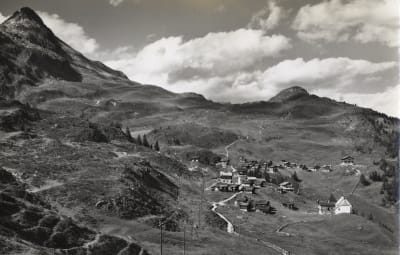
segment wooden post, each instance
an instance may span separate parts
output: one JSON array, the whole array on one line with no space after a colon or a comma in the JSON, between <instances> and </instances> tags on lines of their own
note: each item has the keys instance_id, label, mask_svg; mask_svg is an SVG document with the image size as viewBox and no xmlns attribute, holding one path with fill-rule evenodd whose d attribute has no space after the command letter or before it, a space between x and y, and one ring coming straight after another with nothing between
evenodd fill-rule
<instances>
[{"instance_id":1,"label":"wooden post","mask_svg":"<svg viewBox=\"0 0 400 255\"><path fill-rule=\"evenodd\" d=\"M205 186L204 173L202 173L202 186L200 202L198 218L198 228L200 231L201 221L202 205L203 201L204 193Z\"/></svg>"},{"instance_id":2,"label":"wooden post","mask_svg":"<svg viewBox=\"0 0 400 255\"><path fill-rule=\"evenodd\" d=\"M191 241L193 241L193 237L194 227L194 222L192 222L191 225Z\"/></svg>"},{"instance_id":3,"label":"wooden post","mask_svg":"<svg viewBox=\"0 0 400 255\"><path fill-rule=\"evenodd\" d=\"M183 235L183 255L186 255L186 223L184 224Z\"/></svg>"},{"instance_id":4,"label":"wooden post","mask_svg":"<svg viewBox=\"0 0 400 255\"><path fill-rule=\"evenodd\" d=\"M162 255L162 244L163 240L162 235L162 222L160 219L160 254Z\"/></svg>"}]
</instances>

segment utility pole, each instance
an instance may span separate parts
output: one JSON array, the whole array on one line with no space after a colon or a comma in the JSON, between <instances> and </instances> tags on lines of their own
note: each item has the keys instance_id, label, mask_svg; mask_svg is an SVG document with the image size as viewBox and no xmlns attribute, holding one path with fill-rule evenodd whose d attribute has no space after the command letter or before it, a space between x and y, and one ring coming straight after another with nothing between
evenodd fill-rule
<instances>
[{"instance_id":1,"label":"utility pole","mask_svg":"<svg viewBox=\"0 0 400 255\"><path fill-rule=\"evenodd\" d=\"M163 253L163 239L162 224L163 226L161 219L160 221L160 225L159 223L160 227L160 254L162 255Z\"/></svg>"},{"instance_id":2,"label":"utility pole","mask_svg":"<svg viewBox=\"0 0 400 255\"><path fill-rule=\"evenodd\" d=\"M194 225L194 221L192 221L191 224L191 240L193 243L193 239Z\"/></svg>"},{"instance_id":3,"label":"utility pole","mask_svg":"<svg viewBox=\"0 0 400 255\"><path fill-rule=\"evenodd\" d=\"M198 229L200 230L201 223L201 219L202 207L203 207L202 205L204 196L205 182L204 178L204 174L202 171L202 182L200 203L199 209L198 220Z\"/></svg>"},{"instance_id":4,"label":"utility pole","mask_svg":"<svg viewBox=\"0 0 400 255\"><path fill-rule=\"evenodd\" d=\"M184 223L183 236L183 255L186 255L186 222Z\"/></svg>"}]
</instances>

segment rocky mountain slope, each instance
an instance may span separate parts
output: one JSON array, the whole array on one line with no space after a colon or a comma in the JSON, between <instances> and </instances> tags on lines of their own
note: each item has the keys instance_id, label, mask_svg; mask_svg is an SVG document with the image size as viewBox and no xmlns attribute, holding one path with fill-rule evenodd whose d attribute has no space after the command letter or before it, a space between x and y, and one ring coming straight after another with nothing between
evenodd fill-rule
<instances>
[{"instance_id":1,"label":"rocky mountain slope","mask_svg":"<svg viewBox=\"0 0 400 255\"><path fill-rule=\"evenodd\" d=\"M80 226L70 218L63 216L47 202L42 199L41 197L26 191L26 185L20 182L9 172L0 167L0 187L2 191L0 194L0 252L3 254L88 254L122 254L131 255L148 254L143 248L136 244L117 237L107 235L103 235L85 227Z\"/></svg>"},{"instance_id":2,"label":"rocky mountain slope","mask_svg":"<svg viewBox=\"0 0 400 255\"><path fill-rule=\"evenodd\" d=\"M73 49L56 37L52 31L46 26L38 15L32 10L28 8L22 8L0 25L0 42L1 46L0 55L2 62L0 65L1 74L0 79L0 89L1 95L11 97L17 94L21 91L23 86L36 86L48 80L62 80L76 82L98 79L107 80L126 81L127 77L123 73L111 69L99 62L90 61L81 54Z\"/></svg>"}]
</instances>

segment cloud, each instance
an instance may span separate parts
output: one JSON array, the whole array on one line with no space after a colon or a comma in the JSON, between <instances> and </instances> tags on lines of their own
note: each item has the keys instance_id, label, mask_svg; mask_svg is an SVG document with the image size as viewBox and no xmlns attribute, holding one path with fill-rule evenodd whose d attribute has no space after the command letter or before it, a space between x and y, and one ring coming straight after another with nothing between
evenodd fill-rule
<instances>
[{"instance_id":1,"label":"cloud","mask_svg":"<svg viewBox=\"0 0 400 255\"><path fill-rule=\"evenodd\" d=\"M341 93L334 90L328 90L324 89L313 92L318 95L323 96L329 97L339 101L344 101L350 103L355 104L362 107L371 108L380 112L382 112L395 117L400 117L400 104L398 99L400 95L400 85L395 85L397 86L392 86L381 92L375 93L366 94L352 93Z\"/></svg>"},{"instance_id":2,"label":"cloud","mask_svg":"<svg viewBox=\"0 0 400 255\"><path fill-rule=\"evenodd\" d=\"M300 38L306 41L313 42L323 41L328 42L342 42L351 40L363 43L377 42L390 47L396 47L398 43L399 15L398 8L398 0L352 0L348 1L338 0L331 0L313 5L307 5L300 8L293 22L292 27Z\"/></svg>"},{"instance_id":3,"label":"cloud","mask_svg":"<svg viewBox=\"0 0 400 255\"><path fill-rule=\"evenodd\" d=\"M0 23L4 22L8 17L8 16L1 15L3 14L1 12L0 14Z\"/></svg>"},{"instance_id":4,"label":"cloud","mask_svg":"<svg viewBox=\"0 0 400 255\"><path fill-rule=\"evenodd\" d=\"M38 11L39 16L43 19L44 23L62 40L69 44L72 47L78 50L84 54L93 54L100 47L96 40L87 35L83 27L78 24L68 22L64 20L57 14L50 14L46 12Z\"/></svg>"},{"instance_id":5,"label":"cloud","mask_svg":"<svg viewBox=\"0 0 400 255\"><path fill-rule=\"evenodd\" d=\"M330 90L334 90L336 95L361 95L365 94L365 87L372 85L377 88L377 84L382 84L385 79L384 74L398 66L393 62L372 63L364 60L356 60L345 58L312 59L308 61L307 62L300 58L291 60L284 60L277 64L262 71L246 72L241 72L223 77L215 77L211 79L196 81L196 87L207 83L207 87L201 91L207 96L212 99L220 101L242 102L258 100L267 100L283 89L291 86L298 85L305 87L309 91L314 92ZM375 93L380 93L393 84L390 84L385 87L381 85ZM185 82L180 82L179 85L184 86ZM196 89L192 85L190 89Z\"/></svg>"},{"instance_id":6,"label":"cloud","mask_svg":"<svg viewBox=\"0 0 400 255\"><path fill-rule=\"evenodd\" d=\"M316 58L305 62L301 57L293 60L285 60L272 67L268 68L262 75L262 82L265 84L272 84L281 87L291 84L300 85L312 90L317 89L333 87L337 90L345 92L351 90L365 91L369 81L374 84L382 78L379 74L386 71L393 69L397 66L397 62L387 62L375 63L365 60L357 60L346 58L332 58L320 59ZM362 84L359 83L361 80Z\"/></svg>"},{"instance_id":7,"label":"cloud","mask_svg":"<svg viewBox=\"0 0 400 255\"><path fill-rule=\"evenodd\" d=\"M174 83L180 80L189 80L219 76L224 76L250 68L254 68L262 61L267 58L273 58L278 56L284 51L291 47L290 40L282 35L265 35L263 31L259 30L245 29L241 29L229 32L210 33L205 36L186 41L181 37L173 37L163 38L152 43L146 46L136 54L127 55L124 59L109 61L105 62L114 68L122 70L132 79L141 82L159 84Z\"/></svg>"},{"instance_id":8,"label":"cloud","mask_svg":"<svg viewBox=\"0 0 400 255\"><path fill-rule=\"evenodd\" d=\"M268 1L268 6L262 9L253 15L248 25L248 28L256 29L260 29L266 31L273 29L273 28L277 27L282 18L285 16L284 11L281 7L277 6L276 2L272 1Z\"/></svg>"},{"instance_id":9,"label":"cloud","mask_svg":"<svg viewBox=\"0 0 400 255\"><path fill-rule=\"evenodd\" d=\"M125 1L123 0L109 0L109 3L113 6L115 7L119 5L123 2Z\"/></svg>"}]
</instances>

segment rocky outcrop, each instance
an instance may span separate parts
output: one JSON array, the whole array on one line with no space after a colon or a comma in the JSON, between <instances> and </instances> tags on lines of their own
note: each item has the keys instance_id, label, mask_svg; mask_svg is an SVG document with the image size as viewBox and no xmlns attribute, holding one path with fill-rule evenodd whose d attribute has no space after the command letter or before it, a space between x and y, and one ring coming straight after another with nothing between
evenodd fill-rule
<instances>
[{"instance_id":1,"label":"rocky outcrop","mask_svg":"<svg viewBox=\"0 0 400 255\"><path fill-rule=\"evenodd\" d=\"M310 95L309 94L304 88L298 86L294 86L283 90L269 100L269 102L280 103L290 100L293 100L306 95Z\"/></svg>"},{"instance_id":2,"label":"rocky outcrop","mask_svg":"<svg viewBox=\"0 0 400 255\"><path fill-rule=\"evenodd\" d=\"M0 98L0 129L7 132L16 131L23 131L30 126L31 122L36 121L40 119L40 115L38 111L27 104L23 104L17 101L13 100L7 100L3 98Z\"/></svg>"},{"instance_id":3,"label":"rocky outcrop","mask_svg":"<svg viewBox=\"0 0 400 255\"><path fill-rule=\"evenodd\" d=\"M0 188L2 191L0 194L0 254L14 254L15 251L20 251L25 249L30 252L35 251L41 251L41 254L107 254L111 255L122 254L149 254L137 244L132 243L118 237L103 235L83 226L66 217L60 216L56 210L52 209L50 205L37 195L29 193L25 189L25 185L16 180L12 174L0 167Z\"/></svg>"}]
</instances>

